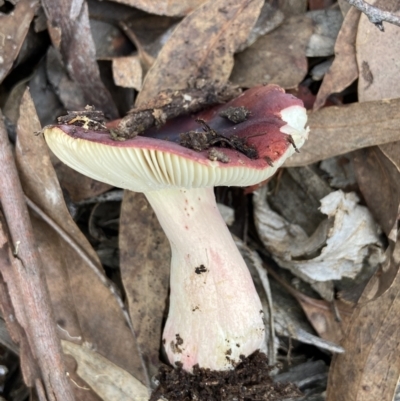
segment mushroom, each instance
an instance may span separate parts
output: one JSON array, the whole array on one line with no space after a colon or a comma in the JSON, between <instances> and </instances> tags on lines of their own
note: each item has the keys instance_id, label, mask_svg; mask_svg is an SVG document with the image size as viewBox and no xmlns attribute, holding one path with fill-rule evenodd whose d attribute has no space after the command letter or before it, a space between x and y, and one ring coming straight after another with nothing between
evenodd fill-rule
<instances>
[{"instance_id":1,"label":"mushroom","mask_svg":"<svg viewBox=\"0 0 400 401\"><path fill-rule=\"evenodd\" d=\"M224 161L210 160L209 149L198 151L178 145L180 132L202 131L200 125L192 116L170 121L163 127L125 141L113 141L107 131L93 131L71 125L46 126L44 133L48 146L66 164L89 177L126 189L144 193L152 206L170 242L172 253L170 283L170 303L168 316L163 333L163 343L170 362L190 372L194 365L215 370L233 369L241 355L248 356L257 350L266 351L265 330L261 303L248 270L217 208L213 186L246 186L258 183L273 175L287 158L303 145L309 131L305 127L307 116L302 102L274 85L252 88L230 102L199 113L196 118L220 134L255 150L258 158L251 159L225 141L225 147L210 147L227 156ZM237 124L224 117L223 110L242 106L249 112L245 119Z\"/></svg>"}]
</instances>

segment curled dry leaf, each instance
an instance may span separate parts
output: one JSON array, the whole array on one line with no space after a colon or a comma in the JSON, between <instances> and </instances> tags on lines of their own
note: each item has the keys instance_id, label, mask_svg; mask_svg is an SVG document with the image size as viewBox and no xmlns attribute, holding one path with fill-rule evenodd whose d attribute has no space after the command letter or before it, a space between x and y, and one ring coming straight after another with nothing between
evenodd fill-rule
<instances>
[{"instance_id":1,"label":"curled dry leaf","mask_svg":"<svg viewBox=\"0 0 400 401\"><path fill-rule=\"evenodd\" d=\"M167 302L171 252L169 243L163 231L153 210L143 194L126 191L123 199L120 220L119 244L121 277L127 298L129 310L134 326L139 346L143 354L144 359L151 375L155 374L159 366L159 351L161 343L161 333L163 320Z\"/></svg>"},{"instance_id":2,"label":"curled dry leaf","mask_svg":"<svg viewBox=\"0 0 400 401\"><path fill-rule=\"evenodd\" d=\"M250 87L265 83L275 83L287 89L296 87L306 75L308 67L305 53L306 47L312 33L312 20L304 15L292 17L286 20L284 24L270 33L259 38L254 44L244 51L235 56L235 64L230 79L235 83L244 87Z\"/></svg>"},{"instance_id":3,"label":"curled dry leaf","mask_svg":"<svg viewBox=\"0 0 400 401\"><path fill-rule=\"evenodd\" d=\"M146 387L132 375L111 362L106 358L87 345L79 345L68 341L62 340L62 348L65 353L73 356L77 363L77 372L80 377L85 380L102 400L109 401L148 401L149 395Z\"/></svg>"},{"instance_id":4,"label":"curled dry leaf","mask_svg":"<svg viewBox=\"0 0 400 401\"><path fill-rule=\"evenodd\" d=\"M39 0L22 0L17 3L13 12L7 15L0 14L0 82L2 82L11 68L19 53L29 29L32 20L39 5Z\"/></svg>"},{"instance_id":5,"label":"curled dry leaf","mask_svg":"<svg viewBox=\"0 0 400 401\"><path fill-rule=\"evenodd\" d=\"M113 0L119 3L126 4L133 7L143 10L151 14L163 15L170 16L184 16L188 14L205 2L207 0Z\"/></svg>"},{"instance_id":6,"label":"curled dry leaf","mask_svg":"<svg viewBox=\"0 0 400 401\"><path fill-rule=\"evenodd\" d=\"M309 139L302 148L300 153L294 155L285 162L285 167L303 166L331 157L347 153L361 148L400 140L400 132L398 128L400 124L400 99L391 99L360 103L355 103L340 107L334 106L321 109L315 112L310 112L308 122L310 129Z\"/></svg>"},{"instance_id":7,"label":"curled dry leaf","mask_svg":"<svg viewBox=\"0 0 400 401\"><path fill-rule=\"evenodd\" d=\"M210 81L218 81L222 83L227 81L233 66L233 54L236 50L247 38L258 17L263 2L259 0L217 0L207 2L199 7L192 13L182 20L160 52L155 62L147 74L136 102L138 106L150 100L163 90L170 89L185 89L190 79L203 78Z\"/></svg>"},{"instance_id":8,"label":"curled dry leaf","mask_svg":"<svg viewBox=\"0 0 400 401\"><path fill-rule=\"evenodd\" d=\"M47 147L42 136L33 136L32 131L39 131L40 127L29 92L25 92L21 105L20 117L18 123L18 138L16 148L16 160L24 192L41 210L48 219L64 233L62 238L51 227L34 213L32 217L37 245L43 261L47 281L59 331L59 335L69 340L80 343L85 341L91 344L108 359L139 379L144 381L142 366L133 336L124 319L123 312L117 298L113 296L112 289L103 273L101 265L95 252L72 219L65 205L62 193L48 155Z\"/></svg>"},{"instance_id":9,"label":"curled dry leaf","mask_svg":"<svg viewBox=\"0 0 400 401\"><path fill-rule=\"evenodd\" d=\"M357 34L357 28L361 13L355 8L351 8L345 18L337 38L335 45L335 58L333 63L326 75L318 92L316 100L314 104L314 110L320 109L325 103L327 99L331 94L341 92L351 84L358 76L358 68L356 58L356 50L355 45Z\"/></svg>"},{"instance_id":10,"label":"curled dry leaf","mask_svg":"<svg viewBox=\"0 0 400 401\"><path fill-rule=\"evenodd\" d=\"M333 192L321 199L321 212L328 216L311 236L307 235L299 225L291 224L269 208L265 198L266 189L257 191L255 198L255 221L258 232L262 241L276 262L309 283L332 280L339 280L343 277L354 277L361 271L363 264L368 263L368 258L377 254L379 261L381 253L377 227L368 209L357 204L358 199L355 193L346 194L340 190Z\"/></svg>"}]
</instances>

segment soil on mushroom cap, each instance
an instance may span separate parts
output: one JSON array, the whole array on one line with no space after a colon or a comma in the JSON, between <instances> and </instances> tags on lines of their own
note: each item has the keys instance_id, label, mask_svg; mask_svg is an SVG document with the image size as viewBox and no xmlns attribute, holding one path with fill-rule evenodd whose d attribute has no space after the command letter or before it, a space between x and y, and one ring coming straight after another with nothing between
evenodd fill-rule
<instances>
[{"instance_id":1,"label":"soil on mushroom cap","mask_svg":"<svg viewBox=\"0 0 400 401\"><path fill-rule=\"evenodd\" d=\"M268 361L266 355L256 351L255 353L241 361L234 370L222 371L212 371L195 366L193 370L193 375L179 368L175 369L166 366L162 366L159 371L157 378L160 383L158 387L151 396L150 401L156 401L162 396L169 401L231 401L235 400L240 401L259 401L263 400L276 401L291 397L300 397L302 393L292 384L274 383L269 374L272 368L268 365Z\"/></svg>"}]
</instances>

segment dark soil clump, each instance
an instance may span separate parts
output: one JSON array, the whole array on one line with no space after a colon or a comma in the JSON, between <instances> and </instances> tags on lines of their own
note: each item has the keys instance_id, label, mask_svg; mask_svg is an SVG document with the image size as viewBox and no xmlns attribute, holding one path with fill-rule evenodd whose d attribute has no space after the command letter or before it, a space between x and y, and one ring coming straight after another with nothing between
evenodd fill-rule
<instances>
[{"instance_id":1,"label":"dark soil clump","mask_svg":"<svg viewBox=\"0 0 400 401\"><path fill-rule=\"evenodd\" d=\"M291 397L300 397L301 393L294 384L274 383L269 374L272 368L268 364L267 356L259 351L246 358L243 357L241 361L234 370L222 371L212 371L195 366L193 370L193 375L179 368L175 369L165 366L161 367L157 378L160 383L158 387L153 393L150 401L156 401L162 396L169 401L272 401L276 401Z\"/></svg>"}]
</instances>

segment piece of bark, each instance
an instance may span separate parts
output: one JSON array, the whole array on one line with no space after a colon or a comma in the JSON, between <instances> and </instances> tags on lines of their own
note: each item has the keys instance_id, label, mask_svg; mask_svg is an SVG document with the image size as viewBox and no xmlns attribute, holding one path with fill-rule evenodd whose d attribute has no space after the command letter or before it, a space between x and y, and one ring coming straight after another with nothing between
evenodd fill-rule
<instances>
[{"instance_id":1,"label":"piece of bark","mask_svg":"<svg viewBox=\"0 0 400 401\"><path fill-rule=\"evenodd\" d=\"M81 89L84 95L84 104L80 104L83 109L88 103L103 111L108 118L115 118L119 115L114 102L101 80L99 71L95 56L95 46L91 34L86 1L82 0L44 0L43 3L48 19L48 27L51 39L55 47L60 50L65 65L70 77Z\"/></svg>"},{"instance_id":2,"label":"piece of bark","mask_svg":"<svg viewBox=\"0 0 400 401\"><path fill-rule=\"evenodd\" d=\"M344 106L334 106L321 109L315 112L310 112L308 122L310 129L309 139L302 148L299 154L295 154L285 162L285 167L303 166L331 157L339 155L370 146L382 144L400 140L400 133L398 129L400 122L400 99L391 99L360 103L355 103Z\"/></svg>"},{"instance_id":3,"label":"piece of bark","mask_svg":"<svg viewBox=\"0 0 400 401\"><path fill-rule=\"evenodd\" d=\"M312 20L304 15L291 17L285 21L285 23L270 33L259 38L254 44L244 51L235 56L235 64L230 78L234 83L244 87L250 87L266 83L272 83L277 84L287 89L296 87L300 83L307 73L308 67L305 51L312 33Z\"/></svg>"},{"instance_id":4,"label":"piece of bark","mask_svg":"<svg viewBox=\"0 0 400 401\"><path fill-rule=\"evenodd\" d=\"M0 187L0 196L3 212L7 222L14 250L14 257L18 266L13 272L13 279L17 282L24 299L24 307L27 324L24 328L27 332L29 342L34 356L37 360L40 367L42 380L49 396L59 401L73 401L74 397L70 384L65 374L65 367L63 362L61 348L56 331L54 317L51 307L47 286L43 272L43 265L34 239L33 232L12 152L4 125L0 122L0 163L2 167L2 183ZM39 379L35 379L35 383L40 383Z\"/></svg>"},{"instance_id":5,"label":"piece of bark","mask_svg":"<svg viewBox=\"0 0 400 401\"><path fill-rule=\"evenodd\" d=\"M328 97L334 93L340 93L352 83L358 76L358 69L356 57L356 50L355 46L357 34L357 28L361 13L357 9L353 8L347 13L340 30L335 45L335 58L333 63L326 75L318 92L314 107L315 111L321 108L325 103Z\"/></svg>"},{"instance_id":6,"label":"piece of bark","mask_svg":"<svg viewBox=\"0 0 400 401\"><path fill-rule=\"evenodd\" d=\"M160 92L167 89L185 89L190 79L204 78L208 81L217 81L224 84L228 79L233 66L233 54L240 45L246 40L249 33L256 22L263 2L259 0L217 0L212 2L207 2L199 7L192 13L182 20L160 52L155 62L147 74L141 91L138 96L136 104L141 105L155 97Z\"/></svg>"},{"instance_id":7,"label":"piece of bark","mask_svg":"<svg viewBox=\"0 0 400 401\"><path fill-rule=\"evenodd\" d=\"M17 58L29 29L32 20L39 5L39 0L22 0L17 3L13 12L7 15L3 14L0 14L0 83L6 77L14 62Z\"/></svg>"},{"instance_id":8,"label":"piece of bark","mask_svg":"<svg viewBox=\"0 0 400 401\"><path fill-rule=\"evenodd\" d=\"M242 91L235 86L229 84L223 85L198 80L194 84L188 83L189 87L184 90L166 90L159 93L157 97L131 110L130 113L119 122L117 129L112 131L112 135L118 140L123 140L128 138L132 138L150 128L163 125L167 121L184 114L185 115L197 112L209 106L217 104L223 104L239 95Z\"/></svg>"}]
</instances>

